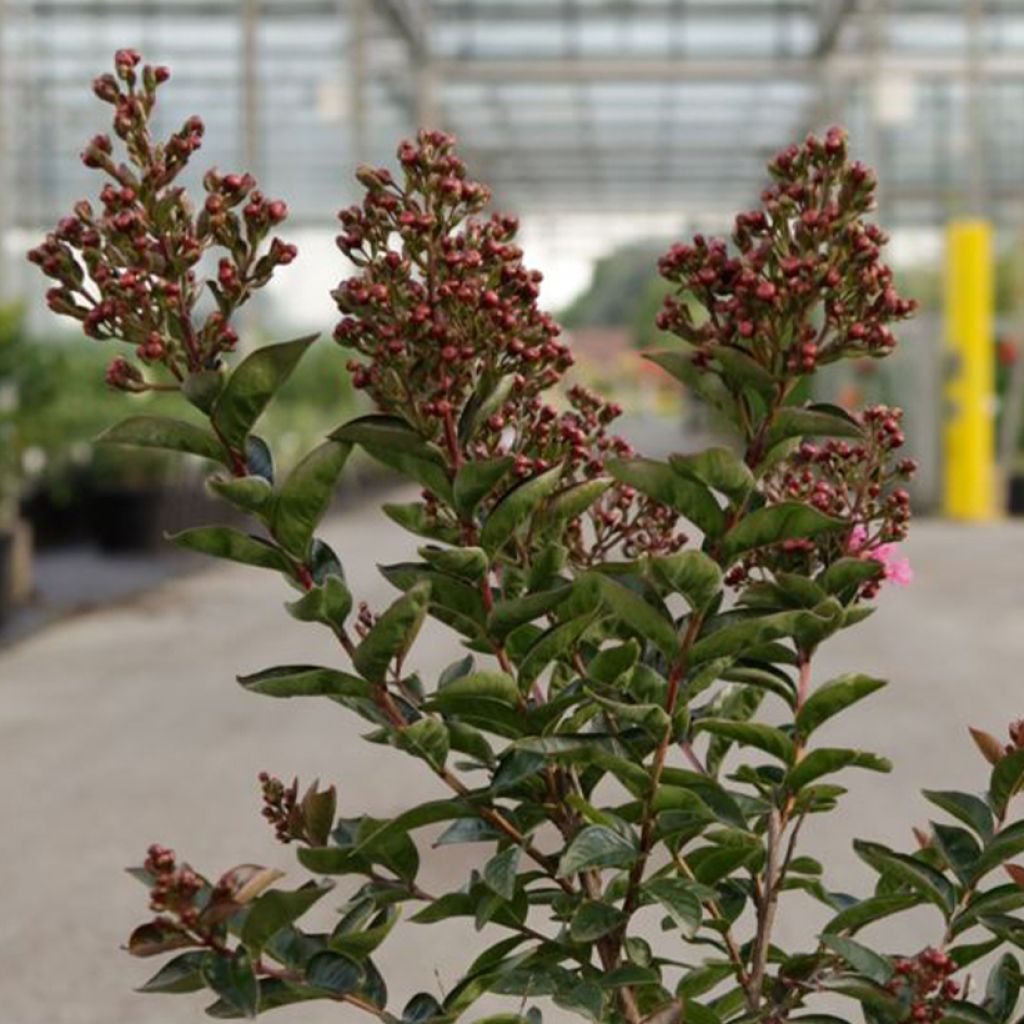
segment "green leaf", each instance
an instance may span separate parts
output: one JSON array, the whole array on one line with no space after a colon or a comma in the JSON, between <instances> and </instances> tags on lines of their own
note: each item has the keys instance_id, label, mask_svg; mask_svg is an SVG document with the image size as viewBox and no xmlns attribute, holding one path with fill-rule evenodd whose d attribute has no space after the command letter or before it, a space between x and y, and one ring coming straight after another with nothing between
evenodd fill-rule
<instances>
[{"instance_id":1,"label":"green leaf","mask_svg":"<svg viewBox=\"0 0 1024 1024\"><path fill-rule=\"evenodd\" d=\"M331 440L358 444L376 460L417 481L449 503L453 499L446 461L440 448L425 439L404 420L398 417L379 414L371 414L349 421L328 435Z\"/></svg>"},{"instance_id":2,"label":"green leaf","mask_svg":"<svg viewBox=\"0 0 1024 1024\"><path fill-rule=\"evenodd\" d=\"M821 943L834 952L853 968L873 981L884 985L893 974L893 967L889 959L877 953L863 945L849 938L826 932L820 936Z\"/></svg>"},{"instance_id":3,"label":"green leaf","mask_svg":"<svg viewBox=\"0 0 1024 1024\"><path fill-rule=\"evenodd\" d=\"M846 557L833 562L817 579L818 584L829 594L839 594L857 589L864 584L880 576L884 571L884 565L873 559Z\"/></svg>"},{"instance_id":4,"label":"green leaf","mask_svg":"<svg viewBox=\"0 0 1024 1024\"><path fill-rule=\"evenodd\" d=\"M984 840L989 840L993 833L993 819L991 811L984 801L973 795L955 791L944 791L924 790L923 795L931 802L973 829Z\"/></svg>"},{"instance_id":5,"label":"green leaf","mask_svg":"<svg viewBox=\"0 0 1024 1024\"><path fill-rule=\"evenodd\" d=\"M345 955L329 950L315 954L308 963L305 970L306 982L314 987L336 996L348 994L359 988L363 981L364 972L360 964Z\"/></svg>"},{"instance_id":6,"label":"green leaf","mask_svg":"<svg viewBox=\"0 0 1024 1024\"><path fill-rule=\"evenodd\" d=\"M185 421L157 416L141 415L128 418L108 428L96 439L97 443L164 449L193 454L224 464L226 457L224 447L214 434L205 429Z\"/></svg>"},{"instance_id":7,"label":"green leaf","mask_svg":"<svg viewBox=\"0 0 1024 1024\"><path fill-rule=\"evenodd\" d=\"M440 1004L434 996L428 993L418 993L411 998L402 1011L401 1024L425 1024L433 1018L443 1016L443 1010Z\"/></svg>"},{"instance_id":8,"label":"green leaf","mask_svg":"<svg viewBox=\"0 0 1024 1024\"><path fill-rule=\"evenodd\" d=\"M258 955L271 937L281 929L295 921L332 889L332 885L319 885L311 882L294 891L272 890L263 893L252 904L241 930L241 940L253 955Z\"/></svg>"},{"instance_id":9,"label":"green leaf","mask_svg":"<svg viewBox=\"0 0 1024 1024\"><path fill-rule=\"evenodd\" d=\"M132 932L127 944L127 950L132 956L145 957L156 955L196 944L182 928L172 922L158 919L139 926Z\"/></svg>"},{"instance_id":10,"label":"green leaf","mask_svg":"<svg viewBox=\"0 0 1024 1024\"><path fill-rule=\"evenodd\" d=\"M805 739L825 721L841 711L885 686L887 681L859 674L847 674L830 681L813 691L796 716L796 729Z\"/></svg>"},{"instance_id":11,"label":"green leaf","mask_svg":"<svg viewBox=\"0 0 1024 1024\"><path fill-rule=\"evenodd\" d=\"M974 878L979 879L995 868L1024 851L1024 822L1018 821L1000 830L985 846L975 865L974 872Z\"/></svg>"},{"instance_id":12,"label":"green leaf","mask_svg":"<svg viewBox=\"0 0 1024 1024\"><path fill-rule=\"evenodd\" d=\"M694 723L695 730L709 732L747 746L755 747L791 765L795 757L795 750L792 740L779 729L760 723L714 718L708 718Z\"/></svg>"},{"instance_id":13,"label":"green leaf","mask_svg":"<svg viewBox=\"0 0 1024 1024\"><path fill-rule=\"evenodd\" d=\"M585 901L577 909L570 923L569 933L574 942L591 943L618 928L625 919L625 914L620 910L606 903L595 901Z\"/></svg>"},{"instance_id":14,"label":"green leaf","mask_svg":"<svg viewBox=\"0 0 1024 1024\"><path fill-rule=\"evenodd\" d=\"M449 741L448 732L443 722L433 718L424 718L420 719L397 734L398 745L408 752L423 759L437 772L442 772L449 750Z\"/></svg>"},{"instance_id":15,"label":"green leaf","mask_svg":"<svg viewBox=\"0 0 1024 1024\"><path fill-rule=\"evenodd\" d=\"M708 487L723 494L734 502L742 502L757 484L748 466L732 450L722 447L711 447L694 454L669 456L669 464L674 471L685 477L699 481Z\"/></svg>"},{"instance_id":16,"label":"green leaf","mask_svg":"<svg viewBox=\"0 0 1024 1024\"><path fill-rule=\"evenodd\" d=\"M585 614L561 623L544 632L530 647L519 666L519 686L529 686L543 671L550 662L568 652L575 644L594 621L594 614Z\"/></svg>"},{"instance_id":17,"label":"green leaf","mask_svg":"<svg viewBox=\"0 0 1024 1024\"><path fill-rule=\"evenodd\" d=\"M948 1024L994 1024L994 1018L983 1009L965 1001L955 1001L944 1004L942 1012L942 1021Z\"/></svg>"},{"instance_id":18,"label":"green leaf","mask_svg":"<svg viewBox=\"0 0 1024 1024\"><path fill-rule=\"evenodd\" d=\"M521 698L515 680L507 674L499 671L481 671L471 673L448 682L434 694L431 700L432 705L444 710L453 710L457 711L461 708L471 707L473 702L495 702L505 707L516 708Z\"/></svg>"},{"instance_id":19,"label":"green leaf","mask_svg":"<svg viewBox=\"0 0 1024 1024\"><path fill-rule=\"evenodd\" d=\"M515 896L516 891L517 873L522 851L521 847L514 845L492 857L485 866L482 875L484 883L494 892L506 900L512 900Z\"/></svg>"},{"instance_id":20,"label":"green leaf","mask_svg":"<svg viewBox=\"0 0 1024 1024\"><path fill-rule=\"evenodd\" d=\"M1004 818L1011 799L1020 789L1024 781L1024 748L1019 748L1003 757L994 767L991 776L989 791L991 805L998 818Z\"/></svg>"},{"instance_id":21,"label":"green leaf","mask_svg":"<svg viewBox=\"0 0 1024 1024\"><path fill-rule=\"evenodd\" d=\"M725 516L711 492L702 484L686 478L673 470L668 464L649 459L636 458L607 460L606 469L616 480L633 487L649 497L681 514L708 536L718 537L725 528Z\"/></svg>"},{"instance_id":22,"label":"green leaf","mask_svg":"<svg viewBox=\"0 0 1024 1024\"><path fill-rule=\"evenodd\" d=\"M430 584L418 583L399 598L383 613L359 645L353 657L353 663L359 672L374 683L382 683L393 660L403 660L414 641L426 615L430 594Z\"/></svg>"},{"instance_id":23,"label":"green leaf","mask_svg":"<svg viewBox=\"0 0 1024 1024\"><path fill-rule=\"evenodd\" d=\"M275 537L288 552L305 561L313 534L328 509L338 480L351 450L350 444L333 441L327 441L315 448L294 467L278 493L273 516L273 532Z\"/></svg>"},{"instance_id":24,"label":"green leaf","mask_svg":"<svg viewBox=\"0 0 1024 1024\"><path fill-rule=\"evenodd\" d=\"M554 530L582 515L608 490L612 483L609 478L599 477L575 483L553 495L542 509L540 516L541 525L547 530Z\"/></svg>"},{"instance_id":25,"label":"green leaf","mask_svg":"<svg viewBox=\"0 0 1024 1024\"><path fill-rule=\"evenodd\" d=\"M735 402L728 389L717 374L709 373L695 366L693 360L694 350L692 346L682 345L677 342L677 347L671 350L644 353L644 357L664 369L671 375L685 384L712 405L724 413L729 422L735 422L738 415Z\"/></svg>"},{"instance_id":26,"label":"green leaf","mask_svg":"<svg viewBox=\"0 0 1024 1024\"><path fill-rule=\"evenodd\" d=\"M275 667L251 674L237 677L237 681L250 692L273 697L283 698L313 696L325 696L331 698L355 698L372 699L374 690L371 685L364 680L342 671L323 667L303 665L288 665Z\"/></svg>"},{"instance_id":27,"label":"green leaf","mask_svg":"<svg viewBox=\"0 0 1024 1024\"><path fill-rule=\"evenodd\" d=\"M467 462L456 473L453 485L454 508L463 517L472 516L480 503L493 491L508 472L515 460L510 456L500 456L495 458Z\"/></svg>"},{"instance_id":28,"label":"green leaf","mask_svg":"<svg viewBox=\"0 0 1024 1024\"><path fill-rule=\"evenodd\" d=\"M644 885L643 892L657 901L669 915L677 927L681 928L686 938L692 938L701 924L702 911L700 899L695 895L693 883L681 879L669 877L661 877L652 880Z\"/></svg>"},{"instance_id":29,"label":"green leaf","mask_svg":"<svg viewBox=\"0 0 1024 1024\"><path fill-rule=\"evenodd\" d=\"M885 988L869 978L852 975L846 975L823 980L820 984L824 989L844 995L854 999L868 1007L875 1008L900 1020L903 1014L903 1006L899 999Z\"/></svg>"},{"instance_id":30,"label":"green leaf","mask_svg":"<svg viewBox=\"0 0 1024 1024\"><path fill-rule=\"evenodd\" d=\"M505 494L491 511L484 523L480 536L480 544L490 553L500 550L520 527L524 525L543 500L551 494L557 486L562 472L562 467L557 465L521 483Z\"/></svg>"},{"instance_id":31,"label":"green leaf","mask_svg":"<svg viewBox=\"0 0 1024 1024\"><path fill-rule=\"evenodd\" d=\"M778 410L767 436L767 447L769 448L788 438L812 435L840 437L863 437L863 427L853 419L844 411L832 406L810 406L806 407L788 407Z\"/></svg>"},{"instance_id":32,"label":"green leaf","mask_svg":"<svg viewBox=\"0 0 1024 1024\"><path fill-rule=\"evenodd\" d=\"M159 971L140 987L137 991L147 993L181 994L197 991L206 986L200 970L207 953L200 951L191 951L179 955L162 966Z\"/></svg>"},{"instance_id":33,"label":"green leaf","mask_svg":"<svg viewBox=\"0 0 1024 1024\"><path fill-rule=\"evenodd\" d=\"M324 579L322 584L312 588L301 598L293 602L287 602L285 606L291 616L299 621L310 622L321 622L336 627L342 627L351 610L353 602L352 596L343 578L339 575L329 574Z\"/></svg>"},{"instance_id":34,"label":"green leaf","mask_svg":"<svg viewBox=\"0 0 1024 1024\"><path fill-rule=\"evenodd\" d=\"M826 532L848 528L845 521L824 514L812 506L797 502L782 502L763 507L743 517L730 529L723 542L723 556L730 561L749 551L795 538L810 538Z\"/></svg>"},{"instance_id":35,"label":"green leaf","mask_svg":"<svg viewBox=\"0 0 1024 1024\"><path fill-rule=\"evenodd\" d=\"M188 529L170 536L171 541L182 548L248 565L290 573L290 565L281 551L271 543L260 538L248 535L228 527L207 526Z\"/></svg>"},{"instance_id":36,"label":"green leaf","mask_svg":"<svg viewBox=\"0 0 1024 1024\"><path fill-rule=\"evenodd\" d=\"M670 555L651 557L649 563L655 579L676 593L680 593L695 611L704 611L721 589L722 573L717 563L701 551L689 550Z\"/></svg>"},{"instance_id":37,"label":"green leaf","mask_svg":"<svg viewBox=\"0 0 1024 1024\"><path fill-rule=\"evenodd\" d=\"M547 590L527 594L521 597L497 602L488 617L487 625L488 633L501 640L519 626L532 621L558 608L570 596L573 587L565 585L560 585Z\"/></svg>"},{"instance_id":38,"label":"green leaf","mask_svg":"<svg viewBox=\"0 0 1024 1024\"><path fill-rule=\"evenodd\" d=\"M181 386L181 391L190 404L208 415L212 410L216 400L223 388L225 377L223 369L203 370L188 375Z\"/></svg>"},{"instance_id":39,"label":"green leaf","mask_svg":"<svg viewBox=\"0 0 1024 1024\"><path fill-rule=\"evenodd\" d=\"M961 882L965 884L972 880L982 850L972 834L961 827L932 823L933 840L946 863L952 868Z\"/></svg>"},{"instance_id":40,"label":"green leaf","mask_svg":"<svg viewBox=\"0 0 1024 1024\"><path fill-rule=\"evenodd\" d=\"M206 984L218 994L225 1003L248 1018L255 1018L259 1008L259 986L247 951L240 947L231 956L214 953L210 953L204 961L202 967L202 973Z\"/></svg>"},{"instance_id":41,"label":"green leaf","mask_svg":"<svg viewBox=\"0 0 1024 1024\"><path fill-rule=\"evenodd\" d=\"M1013 954L1005 953L991 970L987 982L983 1007L996 1021L1005 1022L1011 1017L1018 1003L1022 981L1020 965Z\"/></svg>"},{"instance_id":42,"label":"green leaf","mask_svg":"<svg viewBox=\"0 0 1024 1024\"><path fill-rule=\"evenodd\" d=\"M893 851L880 844L856 839L853 845L856 853L867 863L884 876L891 877L908 885L939 907L947 918L953 912L957 901L956 892L953 886L939 871L917 858Z\"/></svg>"},{"instance_id":43,"label":"green leaf","mask_svg":"<svg viewBox=\"0 0 1024 1024\"><path fill-rule=\"evenodd\" d=\"M825 933L849 932L853 934L861 928L870 924L920 905L924 901L918 892L878 895L859 902L843 910L830 920L824 929Z\"/></svg>"},{"instance_id":44,"label":"green leaf","mask_svg":"<svg viewBox=\"0 0 1024 1024\"><path fill-rule=\"evenodd\" d=\"M569 877L585 869L595 867L623 867L632 864L638 856L638 851L634 842L609 827L601 825L592 825L584 828L576 834L561 858L558 870L558 877Z\"/></svg>"},{"instance_id":45,"label":"green leaf","mask_svg":"<svg viewBox=\"0 0 1024 1024\"><path fill-rule=\"evenodd\" d=\"M274 499L273 487L264 477L256 475L239 477L213 476L206 481L207 489L240 510L262 518Z\"/></svg>"},{"instance_id":46,"label":"green leaf","mask_svg":"<svg viewBox=\"0 0 1024 1024\"><path fill-rule=\"evenodd\" d=\"M722 375L726 381L751 387L764 398L771 399L777 396L778 391L776 381L770 372L747 353L737 348L726 345L718 344L709 346L709 352L721 365L724 371Z\"/></svg>"},{"instance_id":47,"label":"green leaf","mask_svg":"<svg viewBox=\"0 0 1024 1024\"><path fill-rule=\"evenodd\" d=\"M264 978L259 981L259 1012L263 1013L273 1009L327 997L324 995L292 983L274 978ZM245 1016L222 998L205 1009L206 1016L216 1019L237 1019Z\"/></svg>"},{"instance_id":48,"label":"green leaf","mask_svg":"<svg viewBox=\"0 0 1024 1024\"><path fill-rule=\"evenodd\" d=\"M211 418L216 428L229 444L241 449L251 429L277 391L288 378L308 348L318 338L315 334L286 343L266 346L255 350L238 365L228 378L213 407Z\"/></svg>"},{"instance_id":49,"label":"green leaf","mask_svg":"<svg viewBox=\"0 0 1024 1024\"><path fill-rule=\"evenodd\" d=\"M671 659L678 650L679 642L676 630L667 611L658 609L630 588L601 573L594 572L587 574L586 579L596 585L603 604L614 616L636 632L641 639L650 642L667 658Z\"/></svg>"},{"instance_id":50,"label":"green leaf","mask_svg":"<svg viewBox=\"0 0 1024 1024\"><path fill-rule=\"evenodd\" d=\"M838 748L819 748L812 751L787 773L785 784L792 792L796 792L822 776L850 767L856 767L884 773L891 771L891 763L886 759L867 752Z\"/></svg>"},{"instance_id":51,"label":"green leaf","mask_svg":"<svg viewBox=\"0 0 1024 1024\"><path fill-rule=\"evenodd\" d=\"M485 577L489 564L485 551L478 547L466 547L446 549L431 545L419 547L418 552L427 564L442 573L456 576L462 579L478 583Z\"/></svg>"}]
</instances>

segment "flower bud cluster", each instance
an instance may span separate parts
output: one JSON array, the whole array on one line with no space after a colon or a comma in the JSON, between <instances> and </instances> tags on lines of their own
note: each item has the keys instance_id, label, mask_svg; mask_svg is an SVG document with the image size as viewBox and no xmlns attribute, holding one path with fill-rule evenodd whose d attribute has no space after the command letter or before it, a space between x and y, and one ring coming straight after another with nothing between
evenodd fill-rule
<instances>
[{"instance_id":1,"label":"flower bud cluster","mask_svg":"<svg viewBox=\"0 0 1024 1024\"><path fill-rule=\"evenodd\" d=\"M275 269L294 260L296 249L275 237L265 246L269 233L288 216L284 202L265 198L249 175L208 173L204 180L207 199L197 215L184 188L174 183L202 142L205 126L195 115L164 142L153 141L150 124L160 85L169 79L168 69L143 65L137 52L123 49L115 55L115 73L103 75L94 82L94 94L114 107L113 129L127 156L127 162L118 162L110 136L98 134L81 153L85 166L102 170L110 180L99 193L99 209L83 199L27 257L56 283L46 295L52 311L79 321L86 336L99 340L116 339L133 347L137 364L121 357L110 364L106 378L110 386L127 391L146 391L150 386L138 364L163 367L179 382L191 373L217 366L220 354L233 349L239 339L229 320L236 309L269 281ZM222 249L215 280L209 282L218 308L204 316L196 313L205 283L197 276L200 262L211 248Z\"/></svg>"},{"instance_id":2,"label":"flower bud cluster","mask_svg":"<svg viewBox=\"0 0 1024 1024\"><path fill-rule=\"evenodd\" d=\"M898 456L905 439L901 427L902 411L879 405L866 408L859 416L863 432L861 439L830 439L820 443L804 442L764 478L764 494L770 503L800 502L849 525L850 529L788 540L753 553L730 573L727 581L733 585L741 584L755 568L812 573L848 555L887 561L890 547L906 538L911 511L909 494L902 484L913 476L917 467L914 460ZM864 584L860 597L874 597L885 574Z\"/></svg>"},{"instance_id":3,"label":"flower bud cluster","mask_svg":"<svg viewBox=\"0 0 1024 1024\"><path fill-rule=\"evenodd\" d=\"M700 370L710 370L719 346L740 351L776 378L811 373L821 364L849 356L884 356L897 344L888 324L911 316L916 303L901 298L894 289L892 270L880 260L880 250L887 240L882 230L862 219L874 204L875 177L863 164L848 161L846 134L833 127L822 140L812 135L800 147L794 145L778 154L768 167L775 182L762 193L761 207L736 217L732 251L724 240L696 236L690 245L677 244L659 261L660 274L678 287L666 300L657 325L693 346L693 363Z\"/></svg>"},{"instance_id":4,"label":"flower bud cluster","mask_svg":"<svg viewBox=\"0 0 1024 1024\"><path fill-rule=\"evenodd\" d=\"M927 948L912 958L898 958L894 965L894 974L886 986L891 992L905 1000L909 1004L908 1019L913 1022L937 1022L943 1019L947 1003L956 998L960 992L960 986L950 977L957 969L955 962L949 955L939 949Z\"/></svg>"},{"instance_id":5,"label":"flower bud cluster","mask_svg":"<svg viewBox=\"0 0 1024 1024\"><path fill-rule=\"evenodd\" d=\"M198 901L199 895L206 885L205 881L186 864L178 865L174 851L157 844L149 846L144 868L154 879L150 892L150 908L158 913L171 915L187 928L192 929L198 925L201 911Z\"/></svg>"},{"instance_id":6,"label":"flower bud cluster","mask_svg":"<svg viewBox=\"0 0 1024 1024\"><path fill-rule=\"evenodd\" d=\"M556 382L573 359L559 338L560 327L537 307L541 274L523 267L521 249L515 243L517 219L496 214L485 220L478 217L490 197L487 188L467 178L465 165L454 152L454 138L439 131L422 131L416 144L403 141L397 153L402 168L401 183L385 168L361 168L358 177L366 189L365 201L338 214L343 228L337 244L361 271L341 284L333 294L344 317L335 330L336 341L362 356L349 364L356 388L365 389L382 411L397 413L435 439L446 439L446 427L454 424L470 399L481 387L493 387L501 378L511 377L513 392L521 403Z\"/></svg>"},{"instance_id":7,"label":"flower bud cluster","mask_svg":"<svg viewBox=\"0 0 1024 1024\"><path fill-rule=\"evenodd\" d=\"M258 777L261 785L263 804L261 814L274 828L276 838L281 842L287 844L301 837L301 816L298 810L298 778L294 779L290 786L285 786L281 780L263 771Z\"/></svg>"},{"instance_id":8,"label":"flower bud cluster","mask_svg":"<svg viewBox=\"0 0 1024 1024\"><path fill-rule=\"evenodd\" d=\"M522 266L522 251L514 242L518 222L509 216L478 217L490 196L484 187L468 179L449 135L423 130L416 144L404 141L398 149L401 183L385 168L360 168L359 177L367 192L362 204L342 211L339 246L361 271L333 293L344 318L335 330L335 340L362 356L348 363L355 387L366 390L382 411L402 416L426 437L446 447L452 463L503 455L513 456L512 475L521 480L561 465L564 486L603 474L605 457L632 454L627 443L607 430L622 409L577 385L568 392L569 409L560 412L541 397L573 363L572 355L559 337L561 328L537 306L541 275ZM619 544L635 552L676 550L685 540L673 530L677 517L661 505L616 486L592 509L589 543L602 551ZM473 410L503 388L505 399L474 420ZM447 515L433 495L424 495L428 515L443 520ZM586 555L581 523L570 524L581 559Z\"/></svg>"}]
</instances>

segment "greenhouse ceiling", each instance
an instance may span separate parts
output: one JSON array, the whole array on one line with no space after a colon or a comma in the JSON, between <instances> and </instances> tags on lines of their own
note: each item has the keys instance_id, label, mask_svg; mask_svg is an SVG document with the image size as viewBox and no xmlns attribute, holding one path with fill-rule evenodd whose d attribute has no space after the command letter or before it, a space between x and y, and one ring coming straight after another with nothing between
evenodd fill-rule
<instances>
[{"instance_id":1,"label":"greenhouse ceiling","mask_svg":"<svg viewBox=\"0 0 1024 1024\"><path fill-rule=\"evenodd\" d=\"M89 186L73 155L107 113L82 86L107 64L113 48L130 44L175 70L163 115L166 128L200 108L208 124L207 157L223 167L250 166L307 221L320 223L351 196L351 171L358 162L391 160L396 141L422 122L454 130L478 176L490 181L500 202L536 215L550 210L660 212L726 208L751 201L760 187L765 159L780 146L834 120L848 125L858 154L882 167L891 217L909 223L939 223L952 211L997 207L1002 216L1019 218L1024 197L1024 0L427 0L0 0L4 86L2 112L6 180L20 199L3 210L9 228L42 224Z\"/></svg>"}]
</instances>

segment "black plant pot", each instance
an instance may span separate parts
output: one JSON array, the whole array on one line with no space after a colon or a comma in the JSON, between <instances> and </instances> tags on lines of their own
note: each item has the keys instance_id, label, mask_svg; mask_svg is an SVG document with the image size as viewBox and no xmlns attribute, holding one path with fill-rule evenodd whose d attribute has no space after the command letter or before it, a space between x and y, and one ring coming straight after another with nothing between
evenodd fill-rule
<instances>
[{"instance_id":1,"label":"black plant pot","mask_svg":"<svg viewBox=\"0 0 1024 1024\"><path fill-rule=\"evenodd\" d=\"M92 520L93 536L102 550L109 552L135 552L152 551L159 547L162 537L161 523L165 495L162 489L99 488L94 494L92 500Z\"/></svg>"},{"instance_id":2,"label":"black plant pot","mask_svg":"<svg viewBox=\"0 0 1024 1024\"><path fill-rule=\"evenodd\" d=\"M1008 514L1016 516L1024 516L1024 473L1010 476L1007 489L1007 510Z\"/></svg>"},{"instance_id":3,"label":"black plant pot","mask_svg":"<svg viewBox=\"0 0 1024 1024\"><path fill-rule=\"evenodd\" d=\"M0 625L4 624L10 616L12 608L14 536L10 531L0 530Z\"/></svg>"}]
</instances>

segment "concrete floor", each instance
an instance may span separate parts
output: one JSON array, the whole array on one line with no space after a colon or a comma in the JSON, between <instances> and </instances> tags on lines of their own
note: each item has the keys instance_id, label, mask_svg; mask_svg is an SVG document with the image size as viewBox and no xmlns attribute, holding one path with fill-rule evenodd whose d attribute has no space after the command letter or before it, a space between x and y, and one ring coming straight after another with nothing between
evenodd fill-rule
<instances>
[{"instance_id":1,"label":"concrete floor","mask_svg":"<svg viewBox=\"0 0 1024 1024\"><path fill-rule=\"evenodd\" d=\"M233 675L287 662L330 663L337 653L320 629L294 622L280 609L289 594L273 577L242 568L222 567L170 583L129 605L92 612L51 627L0 653L0 863L0 1024L175 1024L202 1019L199 996L142 996L132 993L157 964L132 960L117 947L146 915L145 893L120 869L141 860L148 842L163 841L209 875L246 860L287 868L293 885L303 879L289 849L277 846L259 816L258 770L338 782L341 812L386 815L441 792L431 778L408 773L404 754L360 742L361 724L338 707L315 701L277 702L248 695L233 683ZM849 773L848 817L806 829L808 850L834 858L837 887L865 892L870 879L848 849L855 832L906 846L911 824L926 822L929 806L916 793L921 786L981 788L986 772L964 731L968 722L1001 733L1007 720L1024 713L1024 523L974 529L921 521L908 548L918 577L911 589L884 594L879 615L829 645L815 671L819 681L838 671L856 669L889 677L892 687L820 734L822 743L850 741L892 757L898 768L893 777ZM461 923L398 927L379 956L398 1009L412 992L448 985L486 940ZM372 505L335 521L329 531L357 593L380 606L391 592L372 564L406 558L413 550L405 534L381 522ZM470 845L425 856L424 885L438 890L455 885L481 850ZM357 1020L362 1015L343 1006L313 1004L274 1013L280 1024ZM794 896L781 914L781 937L811 936L821 915ZM441 631L430 630L415 651L428 679L454 656ZM912 939L891 926L886 933L893 946ZM326 916L341 901L327 899Z\"/></svg>"}]
</instances>

